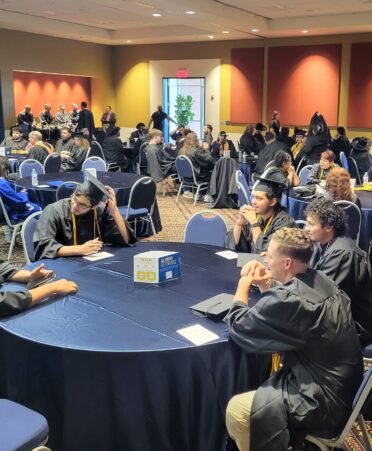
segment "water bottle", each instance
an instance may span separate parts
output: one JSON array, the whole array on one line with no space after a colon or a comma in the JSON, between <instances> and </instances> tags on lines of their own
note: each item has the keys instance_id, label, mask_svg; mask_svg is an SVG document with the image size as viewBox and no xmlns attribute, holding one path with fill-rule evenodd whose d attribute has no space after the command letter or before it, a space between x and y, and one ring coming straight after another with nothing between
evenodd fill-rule
<instances>
[{"instance_id":1,"label":"water bottle","mask_svg":"<svg viewBox=\"0 0 372 451\"><path fill-rule=\"evenodd\" d=\"M368 184L369 182L368 172L365 172L363 176L363 184L364 186Z\"/></svg>"},{"instance_id":2,"label":"water bottle","mask_svg":"<svg viewBox=\"0 0 372 451\"><path fill-rule=\"evenodd\" d=\"M36 170L34 169L32 169L31 176L31 180L32 186L37 186L38 184L38 175Z\"/></svg>"},{"instance_id":3,"label":"water bottle","mask_svg":"<svg viewBox=\"0 0 372 451\"><path fill-rule=\"evenodd\" d=\"M246 163L247 161L247 155L244 151L243 156L243 163Z\"/></svg>"},{"instance_id":4,"label":"water bottle","mask_svg":"<svg viewBox=\"0 0 372 451\"><path fill-rule=\"evenodd\" d=\"M242 161L242 154L241 150L239 150L238 155L238 160L240 164Z\"/></svg>"}]
</instances>

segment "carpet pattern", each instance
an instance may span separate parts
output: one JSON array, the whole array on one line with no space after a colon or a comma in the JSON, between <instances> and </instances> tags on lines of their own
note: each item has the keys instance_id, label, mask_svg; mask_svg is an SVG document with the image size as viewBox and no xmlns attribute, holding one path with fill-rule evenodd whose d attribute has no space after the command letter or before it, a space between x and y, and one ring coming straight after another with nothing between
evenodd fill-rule
<instances>
[{"instance_id":1,"label":"carpet pattern","mask_svg":"<svg viewBox=\"0 0 372 451\"><path fill-rule=\"evenodd\" d=\"M158 235L159 241L182 242L183 240L185 227L189 218L195 213L209 208L209 204L200 201L193 207L193 199L181 197L176 205L176 192L167 185L165 196L160 193L157 196L157 201L160 213L163 229ZM346 450L351 451L365 451L365 447L362 444L362 434L358 425L355 425L348 437L344 445ZM20 238L19 237L11 261L15 264L20 266L24 265L25 260ZM237 217L237 210L229 209L220 210L216 209L212 211L221 213L230 229ZM0 235L0 259L7 259L8 246L1 230ZM367 427L371 438L372 436L372 422L367 422ZM154 241L153 237L144 239L144 241Z\"/></svg>"}]
</instances>

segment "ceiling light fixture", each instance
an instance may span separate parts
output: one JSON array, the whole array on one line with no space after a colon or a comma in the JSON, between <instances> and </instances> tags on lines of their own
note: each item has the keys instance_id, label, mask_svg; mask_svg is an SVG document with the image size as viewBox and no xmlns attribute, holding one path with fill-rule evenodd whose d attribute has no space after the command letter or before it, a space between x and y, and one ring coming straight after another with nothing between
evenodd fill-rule
<instances>
[{"instance_id":1,"label":"ceiling light fixture","mask_svg":"<svg viewBox=\"0 0 372 451\"><path fill-rule=\"evenodd\" d=\"M186 11L186 14L192 15L195 14L195 11Z\"/></svg>"},{"instance_id":2,"label":"ceiling light fixture","mask_svg":"<svg viewBox=\"0 0 372 451\"><path fill-rule=\"evenodd\" d=\"M152 15L155 17L161 17L161 14L159 13L153 13Z\"/></svg>"},{"instance_id":3,"label":"ceiling light fixture","mask_svg":"<svg viewBox=\"0 0 372 451\"><path fill-rule=\"evenodd\" d=\"M259 29L251 29L251 32L259 32Z\"/></svg>"},{"instance_id":4,"label":"ceiling light fixture","mask_svg":"<svg viewBox=\"0 0 372 451\"><path fill-rule=\"evenodd\" d=\"M231 32L229 31L222 31L222 34L228 34Z\"/></svg>"},{"instance_id":5,"label":"ceiling light fixture","mask_svg":"<svg viewBox=\"0 0 372 451\"><path fill-rule=\"evenodd\" d=\"M132 40L126 40L126 43L132 43Z\"/></svg>"},{"instance_id":6,"label":"ceiling light fixture","mask_svg":"<svg viewBox=\"0 0 372 451\"><path fill-rule=\"evenodd\" d=\"M210 39L214 39L214 36L212 35L208 35L209 40Z\"/></svg>"},{"instance_id":7,"label":"ceiling light fixture","mask_svg":"<svg viewBox=\"0 0 372 451\"><path fill-rule=\"evenodd\" d=\"M308 30L302 30L302 33L306 34L307 32L308 34Z\"/></svg>"}]
</instances>

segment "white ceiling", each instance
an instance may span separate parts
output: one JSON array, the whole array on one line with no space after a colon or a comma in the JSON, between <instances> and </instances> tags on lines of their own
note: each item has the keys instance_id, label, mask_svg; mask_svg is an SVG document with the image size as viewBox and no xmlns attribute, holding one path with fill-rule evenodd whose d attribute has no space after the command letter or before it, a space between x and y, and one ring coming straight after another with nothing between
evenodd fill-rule
<instances>
[{"instance_id":1,"label":"white ceiling","mask_svg":"<svg viewBox=\"0 0 372 451\"><path fill-rule=\"evenodd\" d=\"M34 0L27 2L23 0L0 0L0 28L11 29L110 45L127 44L141 44L206 41L211 40L208 36L213 36L213 40L247 39L258 39L274 37L283 37L304 36L303 30L308 30L307 36L351 33L372 32L372 0L334 0L327 2L323 0L279 0L279 3L274 0L105 0ZM193 15L186 14L186 11L196 11ZM154 12L162 17L153 17ZM251 29L260 30L255 32Z\"/></svg>"}]
</instances>

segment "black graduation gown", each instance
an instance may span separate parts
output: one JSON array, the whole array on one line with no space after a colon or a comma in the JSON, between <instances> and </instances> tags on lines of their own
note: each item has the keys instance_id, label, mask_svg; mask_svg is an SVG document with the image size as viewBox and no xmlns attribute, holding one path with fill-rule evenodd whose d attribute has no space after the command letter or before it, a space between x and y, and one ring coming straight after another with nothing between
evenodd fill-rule
<instances>
[{"instance_id":1,"label":"black graduation gown","mask_svg":"<svg viewBox=\"0 0 372 451\"><path fill-rule=\"evenodd\" d=\"M333 164L330 168L322 170L321 166L320 168L320 163L317 163L313 164L310 172L307 178L306 184L311 185L318 184L322 181L325 181L330 172L336 167L340 167L339 166L338 164Z\"/></svg>"},{"instance_id":2,"label":"black graduation gown","mask_svg":"<svg viewBox=\"0 0 372 451\"><path fill-rule=\"evenodd\" d=\"M340 152L344 152L346 156L349 156L351 148L351 146L350 142L346 136L339 136L339 137L333 140L330 144L329 149L333 151L335 153L337 162L341 163L340 158Z\"/></svg>"},{"instance_id":3,"label":"black graduation gown","mask_svg":"<svg viewBox=\"0 0 372 451\"><path fill-rule=\"evenodd\" d=\"M251 418L251 451L287 451L289 444L299 446L308 432L329 438L338 434L344 426L351 412L353 399L362 380L363 362L357 334L350 310L350 300L333 282L320 272L309 269L305 273L299 274L287 283L268 290L262 294L261 298L255 306L251 308L240 302L234 304L226 318L232 339L247 352L260 354L280 352L283 367L276 372L257 389L253 400Z\"/></svg>"},{"instance_id":4,"label":"black graduation gown","mask_svg":"<svg viewBox=\"0 0 372 451\"><path fill-rule=\"evenodd\" d=\"M327 125L323 116L319 116L315 113L311 119L307 138L306 143L302 149L301 153L301 157L305 157L307 165L312 164L319 162L321 153L328 149L330 144L330 139L328 130ZM322 127L319 130L318 127Z\"/></svg>"},{"instance_id":5,"label":"black graduation gown","mask_svg":"<svg viewBox=\"0 0 372 451\"><path fill-rule=\"evenodd\" d=\"M73 145L70 150L70 156L66 159L62 160L61 168L61 172L66 172L81 171L83 163L86 157L87 151L88 150L83 147L78 147L74 145Z\"/></svg>"},{"instance_id":6,"label":"black graduation gown","mask_svg":"<svg viewBox=\"0 0 372 451\"><path fill-rule=\"evenodd\" d=\"M258 159L255 168L255 175L259 176L263 173L267 164L273 160L274 160L275 156L279 150L287 151L285 144L276 140L263 148L259 153Z\"/></svg>"},{"instance_id":7,"label":"black graduation gown","mask_svg":"<svg viewBox=\"0 0 372 451\"><path fill-rule=\"evenodd\" d=\"M240 252L252 253L259 254L267 250L272 236L275 232L283 227L294 227L295 221L292 217L289 216L285 210L279 210L276 214L264 234L264 230L268 222L261 217L257 222L260 224L261 232L254 244L250 225L246 224L243 228L240 237L239 243L235 246L233 232L233 228L228 232L226 240L226 246L230 249Z\"/></svg>"},{"instance_id":8,"label":"black graduation gown","mask_svg":"<svg viewBox=\"0 0 372 451\"><path fill-rule=\"evenodd\" d=\"M366 253L358 247L351 238L345 236L343 237L337 237L325 251L319 244L315 250L311 263L312 267L323 272L337 284L351 299L351 311L358 330L361 342L365 346L372 343L372 269Z\"/></svg>"},{"instance_id":9,"label":"black graduation gown","mask_svg":"<svg viewBox=\"0 0 372 451\"><path fill-rule=\"evenodd\" d=\"M243 134L240 139L241 150L244 152L249 153L247 154L253 153L257 154L260 147L257 143L257 142L253 135L249 133L243 133Z\"/></svg>"},{"instance_id":10,"label":"black graduation gown","mask_svg":"<svg viewBox=\"0 0 372 451\"><path fill-rule=\"evenodd\" d=\"M10 136L10 137L5 138L1 144L0 145L2 147L11 147L11 150L25 150L28 143L26 140L21 137L21 139L17 141L15 140Z\"/></svg>"},{"instance_id":11,"label":"black graduation gown","mask_svg":"<svg viewBox=\"0 0 372 451\"><path fill-rule=\"evenodd\" d=\"M196 179L205 181L211 179L211 172L214 166L214 159L212 156L210 151L205 149L201 148L190 147L187 154L191 161L195 172Z\"/></svg>"},{"instance_id":12,"label":"black graduation gown","mask_svg":"<svg viewBox=\"0 0 372 451\"><path fill-rule=\"evenodd\" d=\"M77 130L81 131L84 127L88 129L90 134L89 136L91 139L94 135L94 128L95 128L93 115L91 111L87 109L83 109L79 112L79 116L77 126Z\"/></svg>"},{"instance_id":13,"label":"black graduation gown","mask_svg":"<svg viewBox=\"0 0 372 451\"><path fill-rule=\"evenodd\" d=\"M361 180L363 177L365 172L368 172L369 169L372 165L372 158L368 151L366 150L362 151L358 151L354 149L353 149L350 156L354 159L357 165L359 173Z\"/></svg>"},{"instance_id":14,"label":"black graduation gown","mask_svg":"<svg viewBox=\"0 0 372 451\"><path fill-rule=\"evenodd\" d=\"M147 161L147 172L150 176L156 183L161 181L170 175L176 173L175 161L177 156L177 151L173 151L170 146L165 146L153 144L148 144L145 149Z\"/></svg>"},{"instance_id":15,"label":"black graduation gown","mask_svg":"<svg viewBox=\"0 0 372 451\"><path fill-rule=\"evenodd\" d=\"M45 258L56 258L58 249L64 246L74 245L73 236L73 230L71 208L71 199L63 199L47 206L37 224L33 239L35 250L35 260L39 260ZM116 223L108 211L106 207L97 207L99 230L103 243L108 244L126 245L117 227ZM77 244L79 245L95 238L99 237L98 233L94 234L94 214L91 209L88 213L81 215L75 216L76 224ZM127 223L126 224L129 236L129 244L133 244L136 240L132 232Z\"/></svg>"},{"instance_id":16,"label":"black graduation gown","mask_svg":"<svg viewBox=\"0 0 372 451\"><path fill-rule=\"evenodd\" d=\"M44 164L44 162L48 154L47 150L44 147L36 145L33 147L32 147L27 155L26 159L34 159L38 161L42 164Z\"/></svg>"},{"instance_id":17,"label":"black graduation gown","mask_svg":"<svg viewBox=\"0 0 372 451\"><path fill-rule=\"evenodd\" d=\"M71 137L66 140L60 139L57 142L55 148L55 152L59 154L62 152L60 151L67 151L71 152L72 148L74 144L73 138Z\"/></svg>"},{"instance_id":18,"label":"black graduation gown","mask_svg":"<svg viewBox=\"0 0 372 451\"><path fill-rule=\"evenodd\" d=\"M106 137L103 142L102 147L103 152L107 163L115 163L120 165L124 168L128 162L126 157L124 154L123 146L122 142L119 137L114 136Z\"/></svg>"},{"instance_id":19,"label":"black graduation gown","mask_svg":"<svg viewBox=\"0 0 372 451\"><path fill-rule=\"evenodd\" d=\"M0 317L6 316L10 315L15 314L27 308L31 305L32 300L31 295L28 291L0 291ZM0 286L12 276L21 269L20 268L12 265L8 262L2 261L0 259Z\"/></svg>"}]
</instances>

